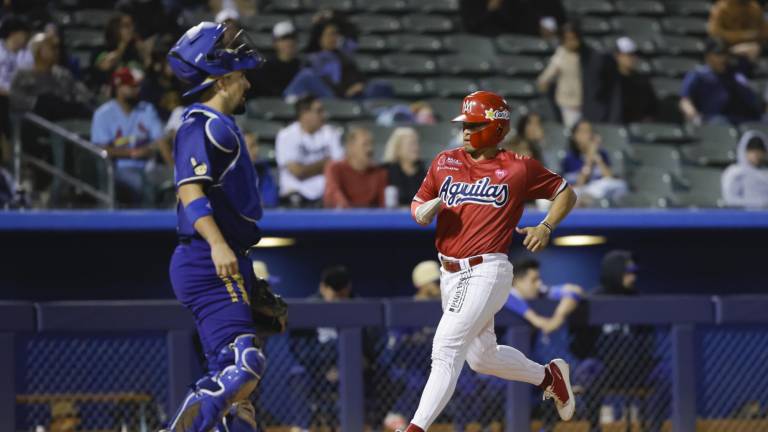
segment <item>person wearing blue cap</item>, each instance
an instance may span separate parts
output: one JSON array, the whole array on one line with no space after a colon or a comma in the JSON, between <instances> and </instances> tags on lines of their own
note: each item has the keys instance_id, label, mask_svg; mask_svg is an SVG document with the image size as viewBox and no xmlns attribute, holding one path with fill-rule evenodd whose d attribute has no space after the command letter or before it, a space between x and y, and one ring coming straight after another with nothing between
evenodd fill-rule
<instances>
[{"instance_id":1,"label":"person wearing blue cap","mask_svg":"<svg viewBox=\"0 0 768 432\"><path fill-rule=\"evenodd\" d=\"M261 66L263 60L243 31L231 32L225 24L203 22L188 30L176 43L168 54L168 61L176 76L190 86L183 97L197 100L186 108L174 141L175 182L179 201L177 206L179 243L171 259L170 276L174 292L179 301L193 313L207 363L208 374L197 381L170 422L167 430L173 432L207 432L213 430L258 431L252 409L243 409L260 380L266 364L257 335L256 312L271 305L270 314L282 309L281 319L285 318L285 303L269 290L268 284L255 276L246 251L262 237L256 222L262 217L261 199L258 190L258 178L249 158L244 138L232 115L244 112L245 93L250 87L244 71Z\"/></svg>"}]
</instances>

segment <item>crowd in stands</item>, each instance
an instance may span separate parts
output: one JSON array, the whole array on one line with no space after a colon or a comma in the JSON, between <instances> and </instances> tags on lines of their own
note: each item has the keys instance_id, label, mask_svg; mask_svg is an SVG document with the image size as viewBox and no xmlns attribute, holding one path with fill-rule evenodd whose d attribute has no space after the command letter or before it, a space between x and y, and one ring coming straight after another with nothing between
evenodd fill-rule
<instances>
[{"instance_id":1,"label":"crowd in stands","mask_svg":"<svg viewBox=\"0 0 768 432\"><path fill-rule=\"evenodd\" d=\"M450 110L458 114L460 97L479 86L509 96L517 126L503 144L504 148L538 159L565 176L579 192L583 206L643 206L706 205L764 206L768 199L768 175L765 168L766 130L766 96L758 88L768 28L762 4L755 0L717 0L711 5L703 36L683 40L684 78L664 95L648 68L664 74L665 63L646 55L672 38L650 40L647 30L631 26L631 17L652 27L659 25L645 16L615 18L610 35L592 15L618 15L624 12L610 0L591 6L557 0L445 0L445 8L425 17L446 20L452 27L442 41L434 35L417 35L416 20L394 21L389 50L441 54L453 43L456 54L425 65L437 79L420 82L412 77L423 73L404 60L370 58L386 41L375 26L390 22L385 14L358 9L320 10L301 3L294 12L278 1L232 0L118 0L106 11L101 1L81 0L65 3L5 1L0 26L0 159L3 179L10 177L14 120L27 111L61 124L73 119L91 120L89 128L74 131L105 150L114 166L118 205L125 207L168 207L173 204L172 141L185 105L185 84L175 78L165 58L170 47L184 30L204 18L226 24L232 35L243 28L253 34L268 60L261 69L249 72L249 99L279 112L266 115L251 104L242 125L260 177L265 206L346 208L407 206L435 153L460 143L455 137L436 143L421 134L426 130L453 130ZM669 192L650 191L628 165L645 163L633 154L638 141L675 147L684 163L722 170L733 163L723 176L716 202L674 201L696 185L674 169ZM19 182L1 181L0 206L67 207L95 205L74 190L63 193L54 180L25 164ZM482 52L512 34L534 45L540 57L522 55L511 60L511 69L529 69L521 75L485 79L487 71L451 70L452 63ZM54 151L50 138L38 127L19 122L24 154L64 169L72 166ZM751 137L747 143L715 143L696 132L709 125ZM653 0L645 0L649 17L666 6ZM671 138L655 128L675 125ZM619 131L623 144L601 133ZM430 93L450 98L432 99L418 95ZM703 64L688 63L696 55Z\"/></svg>"}]
</instances>

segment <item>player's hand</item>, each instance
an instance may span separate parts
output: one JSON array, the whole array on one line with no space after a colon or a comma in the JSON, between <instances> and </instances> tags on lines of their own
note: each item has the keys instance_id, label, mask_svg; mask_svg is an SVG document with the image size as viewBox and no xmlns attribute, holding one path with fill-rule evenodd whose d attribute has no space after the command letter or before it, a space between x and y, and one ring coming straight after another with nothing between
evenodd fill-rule
<instances>
[{"instance_id":1,"label":"player's hand","mask_svg":"<svg viewBox=\"0 0 768 432\"><path fill-rule=\"evenodd\" d=\"M537 252L543 250L548 244L550 237L550 233L549 229L542 225L535 226L537 227L516 228L516 231L520 234L524 234L525 236L523 244L530 252Z\"/></svg>"},{"instance_id":2,"label":"player's hand","mask_svg":"<svg viewBox=\"0 0 768 432\"><path fill-rule=\"evenodd\" d=\"M218 276L225 277L233 276L239 272L237 258L227 243L222 242L211 245L211 256L215 266Z\"/></svg>"}]
</instances>

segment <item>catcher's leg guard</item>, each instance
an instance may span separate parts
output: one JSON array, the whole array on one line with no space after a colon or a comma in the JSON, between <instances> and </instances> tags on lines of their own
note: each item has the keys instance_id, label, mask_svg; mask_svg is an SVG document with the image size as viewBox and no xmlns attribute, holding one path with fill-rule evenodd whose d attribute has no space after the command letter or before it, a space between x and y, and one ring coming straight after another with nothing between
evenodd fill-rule
<instances>
[{"instance_id":1,"label":"catcher's leg guard","mask_svg":"<svg viewBox=\"0 0 768 432\"><path fill-rule=\"evenodd\" d=\"M231 406L223 419L217 424L217 432L260 432L255 414L255 409L249 400L244 400L235 403Z\"/></svg>"},{"instance_id":2,"label":"catcher's leg guard","mask_svg":"<svg viewBox=\"0 0 768 432\"><path fill-rule=\"evenodd\" d=\"M234 402L245 400L256 387L261 377L265 367L265 359L261 351L256 345L256 336L251 334L245 334L237 337L220 356L234 356L234 362L220 371L202 378L195 385L172 420L169 427L170 432L209 432L214 428Z\"/></svg>"}]
</instances>

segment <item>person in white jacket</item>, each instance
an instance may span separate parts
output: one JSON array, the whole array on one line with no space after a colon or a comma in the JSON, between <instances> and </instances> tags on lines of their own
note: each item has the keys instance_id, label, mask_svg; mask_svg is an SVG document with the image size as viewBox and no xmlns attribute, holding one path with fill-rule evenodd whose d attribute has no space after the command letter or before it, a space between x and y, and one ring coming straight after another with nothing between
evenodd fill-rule
<instances>
[{"instance_id":1,"label":"person in white jacket","mask_svg":"<svg viewBox=\"0 0 768 432\"><path fill-rule=\"evenodd\" d=\"M768 149L768 137L760 132L752 130L745 133L738 143L737 156L737 163L730 165L724 172L721 179L723 199L728 206L756 207L768 207L768 160L766 156Z\"/></svg>"}]
</instances>

